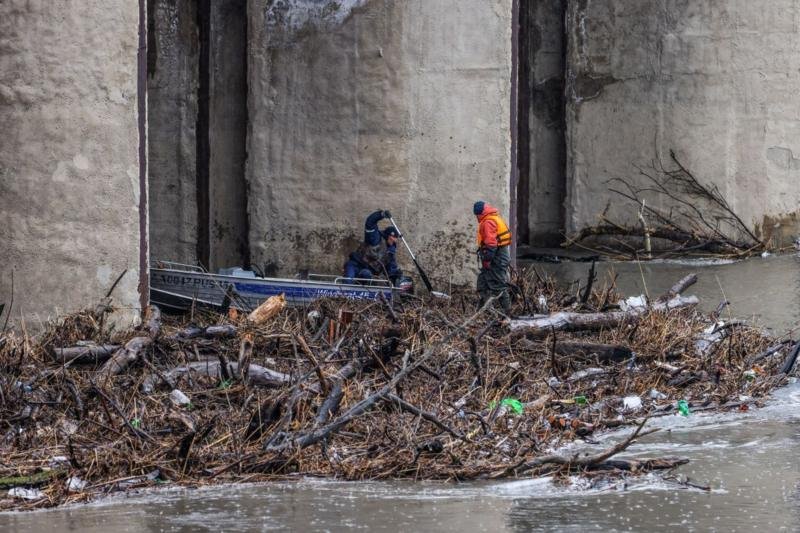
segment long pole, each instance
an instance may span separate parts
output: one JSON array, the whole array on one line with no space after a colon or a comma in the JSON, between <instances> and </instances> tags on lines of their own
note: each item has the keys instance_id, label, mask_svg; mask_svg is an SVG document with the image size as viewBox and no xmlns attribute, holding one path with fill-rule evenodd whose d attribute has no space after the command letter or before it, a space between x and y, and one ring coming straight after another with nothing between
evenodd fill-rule
<instances>
[{"instance_id":1,"label":"long pole","mask_svg":"<svg viewBox=\"0 0 800 533\"><path fill-rule=\"evenodd\" d=\"M398 226L392 217L389 217L391 223L397 230L399 232L401 241L403 242L417 269L423 282L430 293L434 293L431 283L427 275L418 262L416 258L404 237L403 233Z\"/></svg>"}]
</instances>

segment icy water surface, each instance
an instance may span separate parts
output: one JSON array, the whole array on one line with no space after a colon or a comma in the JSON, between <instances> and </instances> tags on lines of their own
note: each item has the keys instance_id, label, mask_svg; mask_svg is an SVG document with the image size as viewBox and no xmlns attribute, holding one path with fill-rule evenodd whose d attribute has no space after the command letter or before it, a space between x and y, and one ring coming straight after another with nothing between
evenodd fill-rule
<instances>
[{"instance_id":1,"label":"icy water surface","mask_svg":"<svg viewBox=\"0 0 800 533\"><path fill-rule=\"evenodd\" d=\"M711 492L689 489L653 476L610 487L555 486L549 479L459 484L391 482L371 483L346 483L304 479L292 483L166 491L109 499L101 503L27 514L0 513L0 531L95 532L128 531L260 531L264 530L341 531L354 529L396 531L762 531L800 531L800 384L793 384L776 392L763 409L719 415L670 416L654 420L651 425L664 428L629 449L627 456L680 455L692 460L677 473L712 487ZM712 309L722 298L721 285L736 317L753 317L781 332L796 325L800 316L800 261L793 255L718 265L651 263L640 267L634 264L605 264L620 273L620 287L628 294L640 293L645 285L651 294L657 295L688 271L698 271L701 281L687 293L697 294ZM546 265L564 279L584 278L589 265ZM605 436L602 447L623 436L624 432Z\"/></svg>"}]
</instances>

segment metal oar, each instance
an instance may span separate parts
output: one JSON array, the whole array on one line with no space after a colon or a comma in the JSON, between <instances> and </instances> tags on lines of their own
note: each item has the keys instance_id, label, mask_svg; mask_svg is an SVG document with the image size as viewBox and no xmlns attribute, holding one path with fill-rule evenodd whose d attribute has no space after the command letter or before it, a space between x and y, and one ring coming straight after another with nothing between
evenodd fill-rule
<instances>
[{"instance_id":1,"label":"metal oar","mask_svg":"<svg viewBox=\"0 0 800 533\"><path fill-rule=\"evenodd\" d=\"M431 283L426 273L419 263L404 237L403 233L398 226L392 217L388 217L392 224L397 230L400 235L400 238L404 244L413 262L417 269L424 284L431 295L440 298L449 298L448 294L438 291L434 291Z\"/></svg>"}]
</instances>

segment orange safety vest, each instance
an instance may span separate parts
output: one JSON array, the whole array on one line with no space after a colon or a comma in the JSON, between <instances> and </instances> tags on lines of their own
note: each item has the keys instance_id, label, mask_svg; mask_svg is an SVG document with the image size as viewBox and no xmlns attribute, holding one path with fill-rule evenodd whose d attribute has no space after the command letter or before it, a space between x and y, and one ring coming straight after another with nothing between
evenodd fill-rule
<instances>
[{"instance_id":1,"label":"orange safety vest","mask_svg":"<svg viewBox=\"0 0 800 533\"><path fill-rule=\"evenodd\" d=\"M483 247L483 240L482 233L480 229L485 221L492 220L497 224L497 245L498 247L511 245L512 239L512 234L504 220L497 213L486 215L480 222L477 235L477 242L479 247Z\"/></svg>"}]
</instances>

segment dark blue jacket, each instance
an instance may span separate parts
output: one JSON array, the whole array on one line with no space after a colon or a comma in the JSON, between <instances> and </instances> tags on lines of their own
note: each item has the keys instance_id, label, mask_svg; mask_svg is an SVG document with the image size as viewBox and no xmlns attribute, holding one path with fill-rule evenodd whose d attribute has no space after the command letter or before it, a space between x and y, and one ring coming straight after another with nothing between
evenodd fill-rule
<instances>
[{"instance_id":1,"label":"dark blue jacket","mask_svg":"<svg viewBox=\"0 0 800 533\"><path fill-rule=\"evenodd\" d=\"M383 211L379 210L370 214L365 221L364 240L359 249L350 254L350 259L363 268L367 268L376 276L387 276L390 280L399 277L403 274L396 262L396 243L390 246L386 244L385 238L378 228L378 222L384 219Z\"/></svg>"}]
</instances>

